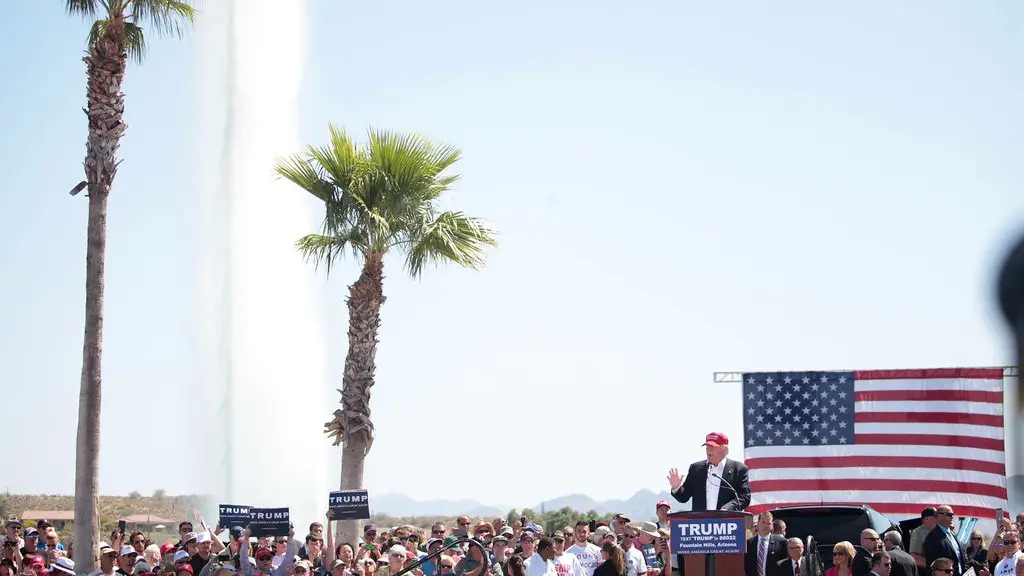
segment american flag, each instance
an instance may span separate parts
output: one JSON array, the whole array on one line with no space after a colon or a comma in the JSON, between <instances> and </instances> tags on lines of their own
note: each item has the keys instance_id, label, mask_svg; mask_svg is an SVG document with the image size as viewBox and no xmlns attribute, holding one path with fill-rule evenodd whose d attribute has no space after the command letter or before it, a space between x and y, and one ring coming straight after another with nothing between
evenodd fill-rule
<instances>
[{"instance_id":1,"label":"american flag","mask_svg":"<svg viewBox=\"0 0 1024 576\"><path fill-rule=\"evenodd\" d=\"M924 507L948 504L962 517L994 517L995 508L1007 509L1003 419L1003 368L958 368L954 369L747 373L743 375L744 459L748 466L752 503L748 510L754 513L784 505L834 504L843 503L868 504L883 514L917 516Z\"/></svg>"}]
</instances>

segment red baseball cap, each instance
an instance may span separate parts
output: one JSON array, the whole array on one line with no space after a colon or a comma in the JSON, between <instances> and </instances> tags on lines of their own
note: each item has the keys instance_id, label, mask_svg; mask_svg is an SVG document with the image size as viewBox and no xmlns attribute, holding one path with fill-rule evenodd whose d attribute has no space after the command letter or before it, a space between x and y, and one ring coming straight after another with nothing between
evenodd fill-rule
<instances>
[{"instance_id":1,"label":"red baseball cap","mask_svg":"<svg viewBox=\"0 0 1024 576\"><path fill-rule=\"evenodd\" d=\"M707 435L705 439L705 445L716 447L727 445L729 443L727 435L717 432L712 432Z\"/></svg>"},{"instance_id":2,"label":"red baseball cap","mask_svg":"<svg viewBox=\"0 0 1024 576\"><path fill-rule=\"evenodd\" d=\"M664 506L670 508L672 508L671 507L670 503L666 500L662 500L656 503L656 510L661 507Z\"/></svg>"},{"instance_id":3,"label":"red baseball cap","mask_svg":"<svg viewBox=\"0 0 1024 576\"><path fill-rule=\"evenodd\" d=\"M161 545L160 550L161 556L165 555L172 551L176 549L177 546L172 542L168 541Z\"/></svg>"},{"instance_id":4,"label":"red baseball cap","mask_svg":"<svg viewBox=\"0 0 1024 576\"><path fill-rule=\"evenodd\" d=\"M184 571L189 573L194 574L193 567L188 563L178 563L175 568L175 572L178 573Z\"/></svg>"}]
</instances>

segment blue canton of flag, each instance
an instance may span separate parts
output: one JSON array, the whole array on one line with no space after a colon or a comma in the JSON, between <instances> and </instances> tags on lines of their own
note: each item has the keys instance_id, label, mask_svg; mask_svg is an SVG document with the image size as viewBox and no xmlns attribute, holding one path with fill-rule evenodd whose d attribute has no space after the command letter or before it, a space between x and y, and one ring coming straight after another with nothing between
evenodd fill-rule
<instances>
[{"instance_id":1,"label":"blue canton of flag","mask_svg":"<svg viewBox=\"0 0 1024 576\"><path fill-rule=\"evenodd\" d=\"M747 447L766 446L829 445L854 444L855 401L854 386L854 372L778 372L771 373L745 374L743 387L744 428Z\"/></svg>"}]
</instances>

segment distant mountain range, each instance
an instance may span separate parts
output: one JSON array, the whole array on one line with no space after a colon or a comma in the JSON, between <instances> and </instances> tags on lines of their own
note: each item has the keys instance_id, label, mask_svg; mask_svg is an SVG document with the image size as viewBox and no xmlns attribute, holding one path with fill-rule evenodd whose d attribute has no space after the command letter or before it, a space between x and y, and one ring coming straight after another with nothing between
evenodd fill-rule
<instances>
[{"instance_id":1,"label":"distant mountain range","mask_svg":"<svg viewBox=\"0 0 1024 576\"><path fill-rule=\"evenodd\" d=\"M475 517L505 516L514 507L501 505L487 505L475 500L438 500L418 501L401 494L370 495L370 511L375 514L384 514L399 517L442 516L453 516L464 514ZM683 506L674 501L666 491L658 493L645 489L637 492L629 498L624 500L617 499L602 501L597 501L591 497L583 494L572 494L548 500L531 507L533 511L538 512L555 510L566 507L582 512L593 510L601 514L614 513L622 513L636 521L652 519L655 515L655 504L663 498L673 502L673 509L678 510L688 509L689 505Z\"/></svg>"},{"instance_id":2,"label":"distant mountain range","mask_svg":"<svg viewBox=\"0 0 1024 576\"><path fill-rule=\"evenodd\" d=\"M440 516L449 517L465 514L475 517L505 516L513 507L502 505L486 505L475 500L432 500L420 502L401 494L387 494L376 496L371 494L371 511L376 514L384 514L399 517ZM672 503L674 511L689 510L689 504L681 505L666 492L657 493L645 489L637 492L628 499L597 501L584 494L572 494L548 500L531 507L536 512L556 510L567 506L582 513L593 509L600 514L613 513L622 513L637 521L653 519L655 503L663 499ZM1006 478L1009 503L1009 512L1013 515L1024 510L1024 474Z\"/></svg>"}]
</instances>

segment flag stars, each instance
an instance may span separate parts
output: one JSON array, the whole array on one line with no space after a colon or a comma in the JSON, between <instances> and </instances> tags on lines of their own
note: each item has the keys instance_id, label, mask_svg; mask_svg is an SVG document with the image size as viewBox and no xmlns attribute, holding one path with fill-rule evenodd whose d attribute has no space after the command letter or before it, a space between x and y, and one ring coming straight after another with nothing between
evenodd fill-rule
<instances>
[{"instance_id":1,"label":"flag stars","mask_svg":"<svg viewBox=\"0 0 1024 576\"><path fill-rule=\"evenodd\" d=\"M854 444L854 377L850 374L812 372L778 373L755 374L744 377L743 416L747 442L743 446L768 446L773 444L780 447L794 445L822 445Z\"/></svg>"},{"instance_id":2,"label":"flag stars","mask_svg":"<svg viewBox=\"0 0 1024 576\"><path fill-rule=\"evenodd\" d=\"M802 381L805 384L809 384L810 382L810 378L806 377L804 377L803 376Z\"/></svg>"},{"instance_id":3,"label":"flag stars","mask_svg":"<svg viewBox=\"0 0 1024 576\"><path fill-rule=\"evenodd\" d=\"M754 393L749 393L748 395L748 399L753 400L756 398L756 394Z\"/></svg>"},{"instance_id":4,"label":"flag stars","mask_svg":"<svg viewBox=\"0 0 1024 576\"><path fill-rule=\"evenodd\" d=\"M783 380L785 384L789 385L792 381L792 378L788 376L785 376Z\"/></svg>"},{"instance_id":5,"label":"flag stars","mask_svg":"<svg viewBox=\"0 0 1024 576\"><path fill-rule=\"evenodd\" d=\"M765 388L763 385L758 385L757 388L758 393L760 393L764 392Z\"/></svg>"},{"instance_id":6,"label":"flag stars","mask_svg":"<svg viewBox=\"0 0 1024 576\"><path fill-rule=\"evenodd\" d=\"M770 376L766 378L766 383L770 385L774 382L774 378Z\"/></svg>"}]
</instances>

